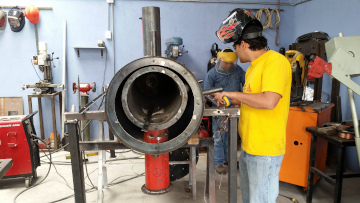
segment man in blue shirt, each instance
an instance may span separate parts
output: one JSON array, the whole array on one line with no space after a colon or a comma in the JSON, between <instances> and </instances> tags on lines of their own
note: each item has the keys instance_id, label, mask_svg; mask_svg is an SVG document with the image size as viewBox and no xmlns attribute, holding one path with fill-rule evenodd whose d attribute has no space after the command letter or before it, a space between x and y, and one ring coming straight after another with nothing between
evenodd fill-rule
<instances>
[{"instance_id":1,"label":"man in blue shirt","mask_svg":"<svg viewBox=\"0 0 360 203\"><path fill-rule=\"evenodd\" d=\"M242 88L245 82L245 73L243 69L236 63L238 58L236 53L229 48L227 48L217 53L217 62L216 66L209 71L206 76L204 80L204 90L218 87L222 87L224 91L235 91L242 92ZM228 151L228 147L229 125L228 118L224 116L212 117L212 128L213 132L215 155L214 153L215 163L215 169L217 173L222 174L227 174ZM217 106L214 103L213 106Z\"/></svg>"}]
</instances>

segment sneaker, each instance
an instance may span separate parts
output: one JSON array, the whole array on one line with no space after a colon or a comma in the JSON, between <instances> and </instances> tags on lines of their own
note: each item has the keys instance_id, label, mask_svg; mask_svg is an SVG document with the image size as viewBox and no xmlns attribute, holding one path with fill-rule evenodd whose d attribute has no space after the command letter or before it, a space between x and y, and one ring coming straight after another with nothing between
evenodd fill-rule
<instances>
[{"instance_id":1,"label":"sneaker","mask_svg":"<svg viewBox=\"0 0 360 203\"><path fill-rule=\"evenodd\" d=\"M228 172L228 170L227 166L221 165L217 165L216 167L215 165L215 169L218 174L226 175Z\"/></svg>"}]
</instances>

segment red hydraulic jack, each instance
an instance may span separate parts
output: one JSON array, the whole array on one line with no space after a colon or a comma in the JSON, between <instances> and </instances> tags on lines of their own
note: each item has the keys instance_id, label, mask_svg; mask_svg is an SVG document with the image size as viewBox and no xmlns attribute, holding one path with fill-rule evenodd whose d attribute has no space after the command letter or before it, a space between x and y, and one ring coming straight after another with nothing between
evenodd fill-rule
<instances>
[{"instance_id":1,"label":"red hydraulic jack","mask_svg":"<svg viewBox=\"0 0 360 203\"><path fill-rule=\"evenodd\" d=\"M164 154L145 154L145 183L142 187L142 191L147 194L157 195L165 193L170 191L173 187L170 182L169 169L169 152ZM168 140L168 132L166 128L162 130L149 130L144 133L144 138L145 142L155 144L164 142Z\"/></svg>"}]
</instances>

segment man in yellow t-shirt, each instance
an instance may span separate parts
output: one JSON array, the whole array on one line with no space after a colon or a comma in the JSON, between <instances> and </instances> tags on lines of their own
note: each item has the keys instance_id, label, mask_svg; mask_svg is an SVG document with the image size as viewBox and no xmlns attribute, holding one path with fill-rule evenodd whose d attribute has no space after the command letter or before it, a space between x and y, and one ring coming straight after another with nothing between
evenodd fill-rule
<instances>
[{"instance_id":1,"label":"man in yellow t-shirt","mask_svg":"<svg viewBox=\"0 0 360 203\"><path fill-rule=\"evenodd\" d=\"M240 111L239 125L238 127L242 142L241 144L242 148L239 161L240 175L240 179L242 199L244 203L270 202L275 203L279 192L279 173L282 160L285 152L286 136L286 127L289 109L291 85L291 68L287 59L282 55L274 51L267 50L267 40L262 34L262 25L250 12L242 9L235 9L230 14L222 23L219 29L216 33L219 39L225 43L229 43L234 42L234 48L239 58L242 63L250 62L251 64L246 72L243 92L228 92L216 93L212 95L218 102L218 105L223 102L222 98L226 96L230 98L232 104L241 104Z\"/></svg>"}]
</instances>

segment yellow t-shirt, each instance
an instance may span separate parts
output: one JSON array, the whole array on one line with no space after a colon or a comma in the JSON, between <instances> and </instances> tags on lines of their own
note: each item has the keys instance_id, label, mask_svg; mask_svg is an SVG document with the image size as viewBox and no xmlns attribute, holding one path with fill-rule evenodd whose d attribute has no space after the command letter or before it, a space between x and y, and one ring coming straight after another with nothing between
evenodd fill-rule
<instances>
[{"instance_id":1,"label":"yellow t-shirt","mask_svg":"<svg viewBox=\"0 0 360 203\"><path fill-rule=\"evenodd\" d=\"M290 100L291 84L292 76L290 63L284 56L274 51L269 50L251 63L251 66L247 69L245 77L245 84L242 92L249 94L267 92L274 92L279 94L282 96L277 105L273 110L251 108L243 103L240 108L239 131L241 137L243 150L252 155L273 156L281 155L285 153L286 139L286 126L288 117Z\"/></svg>"}]
</instances>

